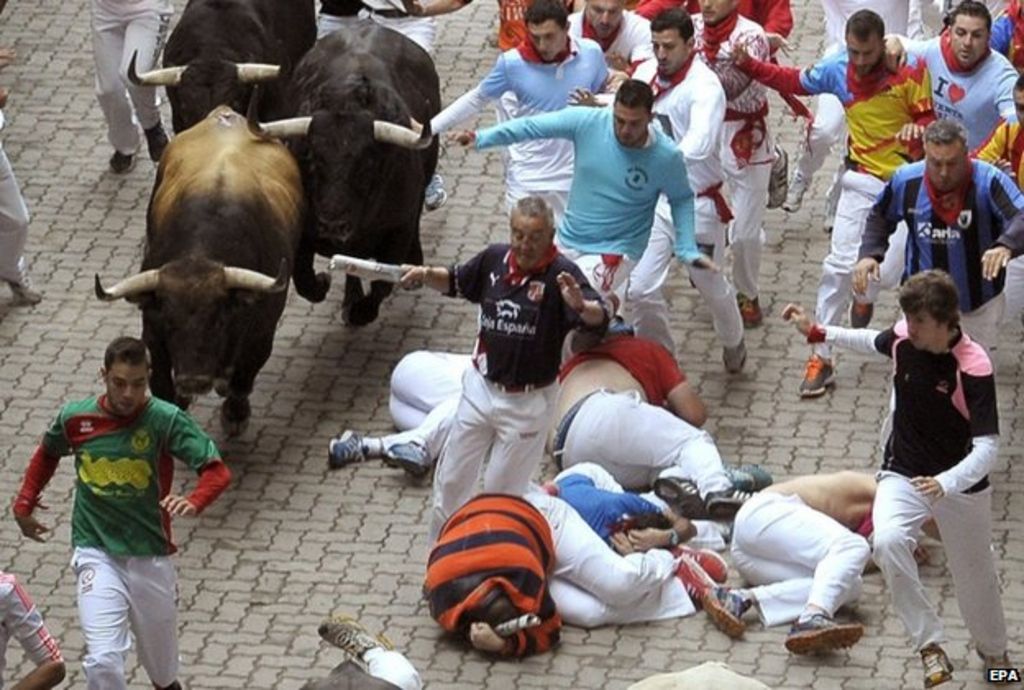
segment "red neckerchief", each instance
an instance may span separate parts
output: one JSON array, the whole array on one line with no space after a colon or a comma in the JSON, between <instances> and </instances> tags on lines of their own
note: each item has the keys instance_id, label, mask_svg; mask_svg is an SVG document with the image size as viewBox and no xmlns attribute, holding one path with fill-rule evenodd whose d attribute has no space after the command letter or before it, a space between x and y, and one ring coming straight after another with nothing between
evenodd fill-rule
<instances>
[{"instance_id":1,"label":"red neckerchief","mask_svg":"<svg viewBox=\"0 0 1024 690\"><path fill-rule=\"evenodd\" d=\"M558 249L553 243L538 265L528 270L523 270L518 263L514 251L510 249L507 256L507 260L509 271L505 279L509 284L517 286L522 284L529 276L538 274L544 272L558 256Z\"/></svg>"},{"instance_id":2,"label":"red neckerchief","mask_svg":"<svg viewBox=\"0 0 1024 690\"><path fill-rule=\"evenodd\" d=\"M517 50L525 62L536 64L559 64L569 57L573 53L571 41L567 38L566 46L555 58L549 61L544 60L537 51L530 35L527 33L527 37L517 46Z\"/></svg>"},{"instance_id":3,"label":"red neckerchief","mask_svg":"<svg viewBox=\"0 0 1024 690\"><path fill-rule=\"evenodd\" d=\"M691 51L691 54L678 71L666 80L657 70L649 83L654 95L655 100L664 94L670 91L684 80L691 66L696 53Z\"/></svg>"},{"instance_id":4,"label":"red neckerchief","mask_svg":"<svg viewBox=\"0 0 1024 690\"><path fill-rule=\"evenodd\" d=\"M593 40L601 46L603 52L607 52L619 34L622 28L622 21L608 37L603 39L599 37L596 31L587 18L584 10L582 22L582 37Z\"/></svg>"},{"instance_id":5,"label":"red neckerchief","mask_svg":"<svg viewBox=\"0 0 1024 690\"><path fill-rule=\"evenodd\" d=\"M703 45L702 51L709 61L715 60L721 45L729 38L738 23L739 13L735 9L732 13L715 25L704 24L702 36Z\"/></svg>"},{"instance_id":6,"label":"red neckerchief","mask_svg":"<svg viewBox=\"0 0 1024 690\"><path fill-rule=\"evenodd\" d=\"M1024 20L1021 16L1021 6L1019 0L1010 0L1006 9L1006 15L1009 19L1013 28L1011 37L1008 57L1016 69L1020 70L1024 69Z\"/></svg>"},{"instance_id":7,"label":"red neckerchief","mask_svg":"<svg viewBox=\"0 0 1024 690\"><path fill-rule=\"evenodd\" d=\"M966 181L962 186L945 193L941 193L934 189L927 175L925 175L925 188L933 210L933 214L939 218L949 227L955 227L962 210L969 189L971 185L972 175L968 174Z\"/></svg>"},{"instance_id":8,"label":"red neckerchief","mask_svg":"<svg viewBox=\"0 0 1024 690\"><path fill-rule=\"evenodd\" d=\"M991 49L987 47L985 53L973 64L969 68L964 68L960 66L952 49L950 30L946 28L940 36L940 49L944 60L950 72L962 74L971 72L989 56Z\"/></svg>"},{"instance_id":9,"label":"red neckerchief","mask_svg":"<svg viewBox=\"0 0 1024 690\"><path fill-rule=\"evenodd\" d=\"M855 101L866 100L880 91L887 85L891 74L885 66L884 62L880 62L865 77L859 77L852 62L847 64L847 87Z\"/></svg>"}]
</instances>

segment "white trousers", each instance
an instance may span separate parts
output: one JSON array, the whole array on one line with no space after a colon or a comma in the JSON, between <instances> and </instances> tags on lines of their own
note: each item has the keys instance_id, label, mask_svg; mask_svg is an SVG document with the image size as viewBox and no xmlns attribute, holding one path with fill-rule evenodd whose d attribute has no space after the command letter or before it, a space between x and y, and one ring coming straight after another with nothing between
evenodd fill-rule
<instances>
[{"instance_id":1,"label":"white trousers","mask_svg":"<svg viewBox=\"0 0 1024 690\"><path fill-rule=\"evenodd\" d=\"M605 262L604 255L584 253L574 249L567 248L558 243L556 239L560 252L576 264L593 289L597 291L612 309L612 316L616 314L624 301L628 290L628 280L635 264L633 260L622 254L618 265L611 265Z\"/></svg>"},{"instance_id":2,"label":"white trousers","mask_svg":"<svg viewBox=\"0 0 1024 690\"><path fill-rule=\"evenodd\" d=\"M168 557L114 557L99 549L78 547L73 552L72 565L77 581L78 603L81 626L87 649L83 664L89 690L126 690L125 658L131 646L132 633L136 640L139 661L154 684L161 688L169 685L177 679L179 665L176 615L177 579L173 561Z\"/></svg>"},{"instance_id":3,"label":"white trousers","mask_svg":"<svg viewBox=\"0 0 1024 690\"><path fill-rule=\"evenodd\" d=\"M155 87L137 87L127 81L127 69L133 54L138 53L137 70L142 73L156 66L166 38L173 10L170 0L150 1L131 5L113 0L92 0L92 21L94 58L96 69L96 94L108 127L108 139L114 149L123 154L134 154L139 147L140 139L133 113L142 127L147 130L160 122Z\"/></svg>"},{"instance_id":4,"label":"white trousers","mask_svg":"<svg viewBox=\"0 0 1024 690\"><path fill-rule=\"evenodd\" d=\"M29 220L28 210L13 172L10 162L0 145L0 280L16 283L21 283L21 274L19 270L19 262L22 258L27 237Z\"/></svg>"},{"instance_id":5,"label":"white trousers","mask_svg":"<svg viewBox=\"0 0 1024 690\"><path fill-rule=\"evenodd\" d=\"M390 434L382 437L382 445L385 450L396 445L408 443L413 443L422 447L427 450L427 457L432 465L446 451L458 410L460 399L457 395L444 401L428 413L417 427L394 434Z\"/></svg>"},{"instance_id":6,"label":"white trousers","mask_svg":"<svg viewBox=\"0 0 1024 690\"><path fill-rule=\"evenodd\" d=\"M1016 318L1024 309L1024 257L1019 257L1010 261L1006 269L1006 277L1004 291L1006 299L1004 319Z\"/></svg>"},{"instance_id":7,"label":"white trousers","mask_svg":"<svg viewBox=\"0 0 1024 690\"><path fill-rule=\"evenodd\" d=\"M317 40L343 28L351 26L359 21L359 16L340 16L320 14L317 20Z\"/></svg>"},{"instance_id":8,"label":"white trousers","mask_svg":"<svg viewBox=\"0 0 1024 690\"><path fill-rule=\"evenodd\" d=\"M459 397L462 389L461 381L465 372L471 365L471 356L441 352L421 350L404 355L393 370L390 381L389 409L395 425L399 430L406 431L420 426L431 411L447 400Z\"/></svg>"},{"instance_id":9,"label":"white trousers","mask_svg":"<svg viewBox=\"0 0 1024 690\"><path fill-rule=\"evenodd\" d=\"M662 291L675 255L675 230L667 201L663 196L658 202L650 239L643 255L629 277L626 303L638 335L659 343L675 354L675 344L671 332L668 306ZM713 327L723 347L736 347L743 338L743 324L737 305L735 292L724 272L688 267L689 276L711 312ZM704 251L708 251L716 264L722 266L724 261L726 225L721 222L712 199L700 197L695 200L696 241Z\"/></svg>"},{"instance_id":10,"label":"white trousers","mask_svg":"<svg viewBox=\"0 0 1024 690\"><path fill-rule=\"evenodd\" d=\"M517 202L521 199L531 196L541 197L548 205L552 211L555 228L559 225L566 212L568 200L568 190L561 190L547 189L543 190L529 189L510 184L506 188L506 211L510 216ZM501 101L497 101L499 110Z\"/></svg>"},{"instance_id":11,"label":"white trousers","mask_svg":"<svg viewBox=\"0 0 1024 690\"><path fill-rule=\"evenodd\" d=\"M658 477L667 476L691 479L697 484L701 497L710 492L729 490L732 485L722 466L722 460L709 433L689 424L665 409L643 402L636 392L614 393L598 390L582 404L569 429L563 449L562 464L567 467L586 462L594 463L606 469L618 483L629 489L648 488Z\"/></svg>"},{"instance_id":12,"label":"white trousers","mask_svg":"<svg viewBox=\"0 0 1024 690\"><path fill-rule=\"evenodd\" d=\"M463 390L449 437L448 448L439 460L435 471L433 489L433 508L428 536L430 546L435 542L446 519L474 495L479 475L483 472L483 491L522 495L528 487L530 478L542 459L548 428L551 422L558 387L554 384L530 392L506 393L483 377L475 368L469 367L463 377Z\"/></svg>"},{"instance_id":13,"label":"white trousers","mask_svg":"<svg viewBox=\"0 0 1024 690\"><path fill-rule=\"evenodd\" d=\"M551 528L554 542L555 561L549 586L552 597L565 623L586 628L667 619L691 615L696 610L680 580L675 577L675 558L666 550L658 549L623 557L614 552L586 523L573 508L560 499L538 492L531 492L526 497L546 518Z\"/></svg>"},{"instance_id":14,"label":"white trousers","mask_svg":"<svg viewBox=\"0 0 1024 690\"><path fill-rule=\"evenodd\" d=\"M735 567L747 582L755 586L750 590L757 602L761 619L766 627L795 621L809 603L819 607L832 616L840 606L859 598L862 584L861 573L870 556L870 549L866 540L825 514L809 507L797 496L761 491L745 503L736 515L731 551Z\"/></svg>"},{"instance_id":15,"label":"white trousers","mask_svg":"<svg viewBox=\"0 0 1024 690\"><path fill-rule=\"evenodd\" d=\"M362 10L359 15L360 18L368 19L380 25L402 34L416 43L430 55L433 55L433 43L435 39L437 30L436 21L433 17L412 17L392 18L382 17L367 10Z\"/></svg>"},{"instance_id":16,"label":"white trousers","mask_svg":"<svg viewBox=\"0 0 1024 690\"><path fill-rule=\"evenodd\" d=\"M965 332L974 340L980 344L990 353L998 345L999 328L1006 310L1007 298L1003 292L971 312L961 314L961 324Z\"/></svg>"},{"instance_id":17,"label":"white trousers","mask_svg":"<svg viewBox=\"0 0 1024 690\"><path fill-rule=\"evenodd\" d=\"M825 257L817 295L816 318L820 324L837 325L841 323L852 300L852 273L858 257L866 220L877 197L884 187L884 183L874 176L845 169L840 178L841 191L834 221L829 254ZM890 239L890 248L881 264L881 280L870 285L867 295L858 300L866 302L873 301L881 288L897 286L902 271L906 240L906 226L902 224ZM815 352L826 359L832 351L828 345L821 343L813 346Z\"/></svg>"},{"instance_id":18,"label":"white trousers","mask_svg":"<svg viewBox=\"0 0 1024 690\"><path fill-rule=\"evenodd\" d=\"M744 125L740 122L724 122L723 127L722 165L730 193L730 204L735 217L729 228L728 235L733 255L733 284L737 292L752 298L759 296L759 272L765 236L763 225L763 219L768 199L768 189L772 166L770 162L759 162L741 167L732 153L730 144L736 132ZM752 161L770 161L772 148L770 136L766 136L765 142L754 152Z\"/></svg>"},{"instance_id":19,"label":"white trousers","mask_svg":"<svg viewBox=\"0 0 1024 690\"><path fill-rule=\"evenodd\" d=\"M422 681L416 669L404 655L396 651L387 650L382 647L376 647L365 652L362 658L367 667L367 673L376 678L389 682L402 690L420 690L422 686Z\"/></svg>"},{"instance_id":20,"label":"white trousers","mask_svg":"<svg viewBox=\"0 0 1024 690\"><path fill-rule=\"evenodd\" d=\"M878 487L873 508L874 538L873 558L881 570L894 606L916 650L945 641L943 625L921 582L913 553L917 545L916 537L927 518L934 517L940 532L961 615L980 653L999 657L1007 650L1007 634L991 543L992 522L991 509L991 487L977 493L948 495L931 503L913 488L908 477L882 470L878 475Z\"/></svg>"},{"instance_id":21,"label":"white trousers","mask_svg":"<svg viewBox=\"0 0 1024 690\"><path fill-rule=\"evenodd\" d=\"M813 177L826 161L833 147L842 140L846 131L846 120L845 111L838 98L830 94L822 94L817 97L817 107L813 121L807 133L805 145L801 147L801 152L796 164L796 172L809 186ZM825 51L827 55L833 51Z\"/></svg>"}]
</instances>

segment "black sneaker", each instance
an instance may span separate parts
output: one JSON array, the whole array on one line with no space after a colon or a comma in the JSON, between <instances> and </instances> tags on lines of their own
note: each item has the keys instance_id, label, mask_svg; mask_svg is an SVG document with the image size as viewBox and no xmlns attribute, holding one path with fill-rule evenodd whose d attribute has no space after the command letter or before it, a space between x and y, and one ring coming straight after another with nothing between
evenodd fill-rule
<instances>
[{"instance_id":1,"label":"black sneaker","mask_svg":"<svg viewBox=\"0 0 1024 690\"><path fill-rule=\"evenodd\" d=\"M158 122L157 124L150 128L143 131L147 142L147 146L150 159L155 162L159 161L168 143L168 138L162 124Z\"/></svg>"},{"instance_id":2,"label":"black sneaker","mask_svg":"<svg viewBox=\"0 0 1024 690\"><path fill-rule=\"evenodd\" d=\"M732 520L742 505L752 497L752 493L733 489L714 492L710 492L705 496L704 503L708 516L714 520Z\"/></svg>"},{"instance_id":3,"label":"black sneaker","mask_svg":"<svg viewBox=\"0 0 1024 690\"><path fill-rule=\"evenodd\" d=\"M134 154L123 154L115 150L109 161L109 166L112 173L120 175L128 173L135 167L135 158Z\"/></svg>"},{"instance_id":4,"label":"black sneaker","mask_svg":"<svg viewBox=\"0 0 1024 690\"><path fill-rule=\"evenodd\" d=\"M661 477L655 480L653 487L655 494L667 503L672 510L682 517L690 519L704 519L708 517L704 502L701 498L696 484L688 479L681 479L674 477Z\"/></svg>"}]
</instances>

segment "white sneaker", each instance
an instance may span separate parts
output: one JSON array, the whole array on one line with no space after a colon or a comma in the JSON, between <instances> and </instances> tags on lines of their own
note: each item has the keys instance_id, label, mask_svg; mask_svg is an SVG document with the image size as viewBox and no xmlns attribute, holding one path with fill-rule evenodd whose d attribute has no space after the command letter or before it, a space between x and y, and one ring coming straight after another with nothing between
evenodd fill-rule
<instances>
[{"instance_id":1,"label":"white sneaker","mask_svg":"<svg viewBox=\"0 0 1024 690\"><path fill-rule=\"evenodd\" d=\"M803 197L807 190L807 182L799 172L795 172L790 182L787 193L786 198L782 205L782 209L789 213L796 213L801 207Z\"/></svg>"},{"instance_id":2,"label":"white sneaker","mask_svg":"<svg viewBox=\"0 0 1024 690\"><path fill-rule=\"evenodd\" d=\"M7 281L13 296L13 304L20 306L29 306L37 304L42 300L42 294L32 288L32 284L27 271L27 263L24 257L19 258L17 266L19 275L19 279L17 282Z\"/></svg>"}]
</instances>

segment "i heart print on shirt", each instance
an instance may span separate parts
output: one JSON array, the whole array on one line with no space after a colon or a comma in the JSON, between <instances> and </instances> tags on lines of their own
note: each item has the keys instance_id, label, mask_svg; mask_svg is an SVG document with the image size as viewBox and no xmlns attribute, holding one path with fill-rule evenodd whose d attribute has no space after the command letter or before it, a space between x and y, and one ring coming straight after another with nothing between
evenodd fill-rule
<instances>
[{"instance_id":1,"label":"i heart print on shirt","mask_svg":"<svg viewBox=\"0 0 1024 690\"><path fill-rule=\"evenodd\" d=\"M963 99L966 94L966 90L958 84L953 83L950 86L948 91L950 100L954 104Z\"/></svg>"}]
</instances>

